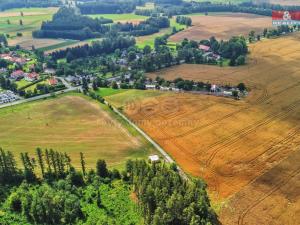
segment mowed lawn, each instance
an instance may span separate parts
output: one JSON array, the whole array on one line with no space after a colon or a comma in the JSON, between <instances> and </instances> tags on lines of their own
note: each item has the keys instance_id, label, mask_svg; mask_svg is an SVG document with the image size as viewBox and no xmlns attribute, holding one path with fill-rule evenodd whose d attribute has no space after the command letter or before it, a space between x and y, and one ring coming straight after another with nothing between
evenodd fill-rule
<instances>
[{"instance_id":1,"label":"mowed lawn","mask_svg":"<svg viewBox=\"0 0 300 225\"><path fill-rule=\"evenodd\" d=\"M18 157L16 161L20 162L19 155L22 152L35 153L36 147L46 148L66 152L71 156L74 167L80 167L79 157L79 153L83 152L86 158L88 168L94 167L97 159L101 158L106 160L110 166L119 168L123 166L126 160L132 158L146 158L153 150L149 144L129 127L112 113L107 107L96 102L91 101L82 95L77 94L69 95L18 105L13 107L5 108L0 110L0 145L3 149L11 151Z\"/></svg>"}]
</instances>

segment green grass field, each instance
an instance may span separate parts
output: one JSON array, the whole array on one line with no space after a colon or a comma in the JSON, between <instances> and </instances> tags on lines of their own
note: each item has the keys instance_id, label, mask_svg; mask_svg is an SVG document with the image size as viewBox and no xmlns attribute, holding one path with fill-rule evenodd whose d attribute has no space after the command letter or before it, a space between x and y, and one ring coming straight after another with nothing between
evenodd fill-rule
<instances>
[{"instance_id":1,"label":"green grass field","mask_svg":"<svg viewBox=\"0 0 300 225\"><path fill-rule=\"evenodd\" d=\"M154 151L153 147L144 139L131 127L114 113L106 106L91 100L86 96L74 93L43 100L18 105L0 110L0 146L6 150L10 150L18 156L22 152L34 153L36 147L47 148L52 148L58 151L67 152L71 157L76 168L80 166L79 157L80 151L85 154L87 165L90 169L94 167L97 159L103 158L113 167L119 168L123 167L126 160L132 158L145 158Z\"/></svg>"},{"instance_id":2,"label":"green grass field","mask_svg":"<svg viewBox=\"0 0 300 225\"><path fill-rule=\"evenodd\" d=\"M117 21L126 21L143 20L147 18L148 17L144 16L136 15L132 13L127 13L129 14L100 14L88 15L93 18L98 18L103 17L108 19L112 19L114 22Z\"/></svg>"},{"instance_id":3,"label":"green grass field","mask_svg":"<svg viewBox=\"0 0 300 225\"><path fill-rule=\"evenodd\" d=\"M115 107L121 109L124 107L136 107L133 105L130 104L136 101L145 99L150 97L154 97L166 94L168 94L169 93L165 92L150 90L142 90L130 89L128 90L120 93L116 93L112 95L105 97L106 100Z\"/></svg>"},{"instance_id":4,"label":"green grass field","mask_svg":"<svg viewBox=\"0 0 300 225\"><path fill-rule=\"evenodd\" d=\"M25 86L30 84L32 82L29 82L24 79L23 79L21 80L20 80L16 82L17 86L18 90L19 89Z\"/></svg>"},{"instance_id":5,"label":"green grass field","mask_svg":"<svg viewBox=\"0 0 300 225\"><path fill-rule=\"evenodd\" d=\"M60 43L44 47L38 48L39 50L44 51L49 51L65 47L71 45L78 43L80 41L74 40L67 40L67 41Z\"/></svg>"},{"instance_id":6,"label":"green grass field","mask_svg":"<svg viewBox=\"0 0 300 225\"><path fill-rule=\"evenodd\" d=\"M39 29L40 25L41 25L42 21L49 20L51 19L53 15L57 10L57 8L21 8L19 9L15 9L9 10L2 12L0 12L0 26L1 32L9 34L12 36L15 36L17 32L21 32L24 36L26 35L30 35L33 30ZM24 25L20 25L20 20L22 20ZM20 12L23 12L24 16L21 16ZM8 19L10 22L10 24L8 24Z\"/></svg>"},{"instance_id":7,"label":"green grass field","mask_svg":"<svg viewBox=\"0 0 300 225\"><path fill-rule=\"evenodd\" d=\"M184 29L187 27L184 25L178 24L175 19L176 18L172 18L171 20L170 18L170 27L165 29L161 29L160 32L150 35L138 37L136 38L137 42L136 40L137 45L139 48L143 48L147 45L152 46L150 47L154 48L154 42L155 38L162 36L166 34L171 34L173 27L176 27L177 30Z\"/></svg>"},{"instance_id":8,"label":"green grass field","mask_svg":"<svg viewBox=\"0 0 300 225\"><path fill-rule=\"evenodd\" d=\"M128 89L120 89L104 88L99 88L99 89L96 93L103 97L111 96L112 95L122 93L128 91Z\"/></svg>"}]
</instances>

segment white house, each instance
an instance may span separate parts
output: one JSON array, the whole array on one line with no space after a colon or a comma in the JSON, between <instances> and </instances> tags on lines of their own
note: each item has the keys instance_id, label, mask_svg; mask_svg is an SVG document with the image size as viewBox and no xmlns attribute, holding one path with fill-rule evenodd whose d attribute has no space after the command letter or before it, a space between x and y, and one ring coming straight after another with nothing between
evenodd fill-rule
<instances>
[{"instance_id":1,"label":"white house","mask_svg":"<svg viewBox=\"0 0 300 225\"><path fill-rule=\"evenodd\" d=\"M151 155L150 154L149 159L151 163L159 162L159 160L160 160L158 155Z\"/></svg>"}]
</instances>

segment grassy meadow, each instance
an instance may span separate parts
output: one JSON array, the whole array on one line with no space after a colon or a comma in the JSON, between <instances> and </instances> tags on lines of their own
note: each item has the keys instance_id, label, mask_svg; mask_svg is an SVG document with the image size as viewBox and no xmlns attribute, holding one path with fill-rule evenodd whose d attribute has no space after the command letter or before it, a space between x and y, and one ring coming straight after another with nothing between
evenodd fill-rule
<instances>
[{"instance_id":1,"label":"grassy meadow","mask_svg":"<svg viewBox=\"0 0 300 225\"><path fill-rule=\"evenodd\" d=\"M136 20L143 20L147 18L146 16L137 15L133 13L129 13L125 14L99 14L87 15L93 18L98 18L103 17L108 19L112 19L114 22L123 21L128 21L128 22Z\"/></svg>"},{"instance_id":2,"label":"grassy meadow","mask_svg":"<svg viewBox=\"0 0 300 225\"><path fill-rule=\"evenodd\" d=\"M123 167L127 159L134 158L145 158L154 151L153 147L144 139L131 127L114 113L110 111L108 107L91 100L85 96L73 93L75 94L67 94L53 98L18 105L0 110L0 145L3 149L11 151L17 156L22 152L34 153L37 147L52 149L63 152L66 152L72 157L75 168L80 166L79 157L79 153L83 152L86 158L87 167L93 168L98 158L105 159L110 166L117 168Z\"/></svg>"}]
</instances>

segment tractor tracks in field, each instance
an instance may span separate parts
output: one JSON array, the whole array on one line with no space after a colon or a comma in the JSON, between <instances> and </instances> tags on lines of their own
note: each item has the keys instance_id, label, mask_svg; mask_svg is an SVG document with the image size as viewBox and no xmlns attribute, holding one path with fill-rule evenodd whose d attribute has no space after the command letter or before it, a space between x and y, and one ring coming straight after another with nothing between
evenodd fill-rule
<instances>
[{"instance_id":1,"label":"tractor tracks in field","mask_svg":"<svg viewBox=\"0 0 300 225\"><path fill-rule=\"evenodd\" d=\"M264 103L274 97L284 92L289 89L294 88L300 85L300 81L295 84L289 86L279 91L272 94L272 96L269 95L267 90L265 89L264 89L262 94L257 100L255 104L244 107L230 113L226 115L211 122L204 124L203 125L190 130L181 134L159 139L160 141L173 140L179 138L181 138L207 128L215 125L220 122L233 116L238 113L242 112L251 108L254 106L262 105Z\"/></svg>"},{"instance_id":2,"label":"tractor tracks in field","mask_svg":"<svg viewBox=\"0 0 300 225\"><path fill-rule=\"evenodd\" d=\"M299 167L295 170L294 170L285 177L284 177L275 184L265 195L260 198L257 199L249 206L243 211L240 214L238 218L237 224L239 225L243 225L246 217L251 211L267 198L277 191L282 187L286 185L289 181L296 177L300 172L300 167Z\"/></svg>"},{"instance_id":3,"label":"tractor tracks in field","mask_svg":"<svg viewBox=\"0 0 300 225\"><path fill-rule=\"evenodd\" d=\"M286 107L284 110L277 113L270 114L264 118L259 121L240 130L236 132L221 140L216 142L210 146L207 147L208 151L210 149L214 149L213 153L211 154L206 162L206 166L208 167L212 164L211 163L218 153L219 152L223 149L229 147L237 142L242 138L262 127L271 123L277 120L281 120L286 118L290 115L288 113L292 112L299 106L300 100L298 100ZM199 152L196 152L195 155L199 154Z\"/></svg>"}]
</instances>

